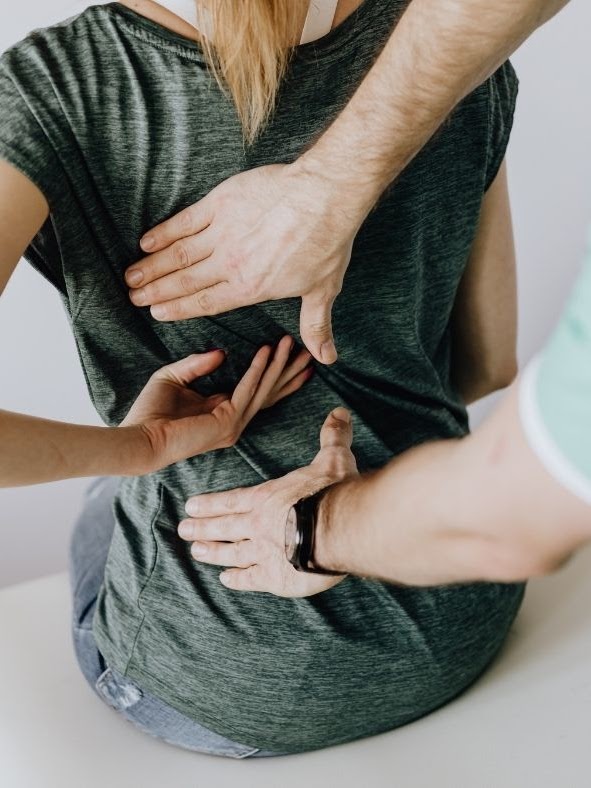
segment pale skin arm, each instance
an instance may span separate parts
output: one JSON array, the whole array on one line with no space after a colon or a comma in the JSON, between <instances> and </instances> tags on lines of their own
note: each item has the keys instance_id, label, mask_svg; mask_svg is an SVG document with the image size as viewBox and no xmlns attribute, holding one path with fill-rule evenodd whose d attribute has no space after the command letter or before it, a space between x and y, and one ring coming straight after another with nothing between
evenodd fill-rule
<instances>
[{"instance_id":1,"label":"pale skin arm","mask_svg":"<svg viewBox=\"0 0 591 788\"><path fill-rule=\"evenodd\" d=\"M301 352L290 362L293 340L285 336L274 352L268 345L257 352L250 367L232 393L203 397L189 387L199 376L209 374L223 363L225 356L222 351L196 354L161 368L152 375L120 426L113 428L70 424L0 410L0 487L25 485L83 476L108 475L136 475L150 472L203 452L234 445L245 427L261 408L268 407L301 387L310 376L309 354ZM19 259L48 216L48 205L41 192L22 173L0 159L0 295L4 289Z\"/></svg>"},{"instance_id":2,"label":"pale skin arm","mask_svg":"<svg viewBox=\"0 0 591 788\"><path fill-rule=\"evenodd\" d=\"M346 482L328 492L320 507L316 559L320 565L412 585L430 585L481 580L509 582L554 572L576 550L591 539L591 508L559 484L546 470L531 449L524 434L518 410L518 393L515 385L492 416L470 436L460 440L426 444L402 455L377 473Z\"/></svg>"},{"instance_id":3,"label":"pale skin arm","mask_svg":"<svg viewBox=\"0 0 591 788\"><path fill-rule=\"evenodd\" d=\"M506 162L502 163L500 171L484 197L479 224L468 263L457 292L452 319L452 380L465 403L469 404L494 391L507 386L513 381L517 373L516 343L517 337L517 303L516 262L508 187Z\"/></svg>"},{"instance_id":4,"label":"pale skin arm","mask_svg":"<svg viewBox=\"0 0 591 788\"><path fill-rule=\"evenodd\" d=\"M564 0L412 0L378 59L347 106L321 138L293 164L264 166L227 179L202 200L143 236L142 249L150 255L132 266L126 275L134 304L151 306L157 320L174 320L214 314L270 299L301 296L300 333L305 344L319 362L332 363L338 358L331 330L331 306L340 292L357 231L386 186L400 174L462 98L490 75L530 34L568 3Z\"/></svg>"},{"instance_id":5,"label":"pale skin arm","mask_svg":"<svg viewBox=\"0 0 591 788\"><path fill-rule=\"evenodd\" d=\"M560 485L545 469L527 443L519 418L517 390L515 386L487 422L466 438L424 444L399 456L376 474L357 476L351 449L351 431L342 408L337 423L333 415L331 449L340 466L341 481L326 491L318 509L314 562L323 568L414 586L430 586L474 581L515 582L557 570L576 549L591 540L591 508ZM300 498L322 488L322 482L309 466L257 487L194 497L187 502L188 518L179 525L179 536L194 543L191 550L196 560L228 567L219 577L224 585L235 590L267 592L282 596L307 596L333 586L335 579L294 571L284 556L285 527L289 508Z\"/></svg>"}]
</instances>

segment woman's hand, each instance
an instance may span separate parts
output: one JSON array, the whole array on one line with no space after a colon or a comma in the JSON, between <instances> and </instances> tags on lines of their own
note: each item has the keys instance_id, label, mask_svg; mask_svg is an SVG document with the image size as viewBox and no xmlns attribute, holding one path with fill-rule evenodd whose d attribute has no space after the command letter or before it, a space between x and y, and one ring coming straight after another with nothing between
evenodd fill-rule
<instances>
[{"instance_id":1,"label":"woman's hand","mask_svg":"<svg viewBox=\"0 0 591 788\"><path fill-rule=\"evenodd\" d=\"M153 374L119 427L139 431L144 438L145 454L140 460L141 468L133 473L148 473L201 453L234 445L246 426L259 410L269 407L300 388L311 377L310 354L302 350L290 364L289 358L294 342L287 335L279 343L273 355L272 347L266 346L258 351L249 368L231 395L221 394L205 397L188 386L200 377L210 374L221 365L225 357L221 350L191 356L161 368Z\"/></svg>"},{"instance_id":2,"label":"woman's hand","mask_svg":"<svg viewBox=\"0 0 591 788\"><path fill-rule=\"evenodd\" d=\"M320 434L320 450L311 465L255 487L197 496L188 500L186 510L190 517L179 524L179 534L183 539L193 542L191 549L192 556L202 562L231 568L220 574L220 580L225 586L234 590L267 592L286 597L305 597L327 590L343 580L345 576L335 577L299 572L292 567L285 555L285 529L288 512L294 503L330 485L358 474L355 458L351 451L352 429L350 414L343 408L338 408L327 417Z\"/></svg>"},{"instance_id":3,"label":"woman's hand","mask_svg":"<svg viewBox=\"0 0 591 788\"><path fill-rule=\"evenodd\" d=\"M327 364L333 363L337 357L332 335L331 316L332 305L340 291L350 259L353 240L365 215L351 209L352 200L343 201L342 193L317 172L308 172L301 163L290 165L269 165L238 174L221 183L200 201L148 232L141 240L142 249L151 254L129 268L125 274L132 302L137 306L151 306L152 315L156 320L169 321L212 315L265 301L291 297L302 297L300 331L303 342L318 361Z\"/></svg>"}]
</instances>

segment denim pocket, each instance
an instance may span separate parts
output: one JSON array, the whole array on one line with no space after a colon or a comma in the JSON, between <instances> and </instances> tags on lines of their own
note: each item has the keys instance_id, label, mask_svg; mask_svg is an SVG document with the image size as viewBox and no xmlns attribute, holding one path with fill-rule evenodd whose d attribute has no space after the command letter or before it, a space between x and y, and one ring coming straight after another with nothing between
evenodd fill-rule
<instances>
[{"instance_id":1,"label":"denim pocket","mask_svg":"<svg viewBox=\"0 0 591 788\"><path fill-rule=\"evenodd\" d=\"M172 708L159 699L145 692L132 681L112 668L108 668L97 678L95 688L100 697L110 706L142 732L169 744L196 752L238 759L244 759L258 754L261 750L234 742L206 728Z\"/></svg>"}]
</instances>

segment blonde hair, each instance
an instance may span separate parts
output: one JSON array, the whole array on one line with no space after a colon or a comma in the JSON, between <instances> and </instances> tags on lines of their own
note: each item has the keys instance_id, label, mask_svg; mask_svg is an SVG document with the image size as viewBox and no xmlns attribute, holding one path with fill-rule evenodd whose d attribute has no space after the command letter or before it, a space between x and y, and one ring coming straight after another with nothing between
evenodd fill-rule
<instances>
[{"instance_id":1,"label":"blonde hair","mask_svg":"<svg viewBox=\"0 0 591 788\"><path fill-rule=\"evenodd\" d=\"M287 69L295 40L304 18L308 0L211 0L205 4L200 0L196 0L200 29L208 29L202 23L207 12L208 21L214 33L213 40L205 37L202 43L210 66L221 88L230 94L236 107L242 125L245 142L250 143L254 141L274 111L280 83Z\"/></svg>"}]
</instances>

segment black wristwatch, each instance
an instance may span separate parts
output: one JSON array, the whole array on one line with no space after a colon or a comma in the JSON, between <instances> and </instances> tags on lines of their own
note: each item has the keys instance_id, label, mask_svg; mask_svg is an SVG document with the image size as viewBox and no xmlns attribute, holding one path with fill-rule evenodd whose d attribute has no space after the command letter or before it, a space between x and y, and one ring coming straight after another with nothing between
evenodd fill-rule
<instances>
[{"instance_id":1,"label":"black wristwatch","mask_svg":"<svg viewBox=\"0 0 591 788\"><path fill-rule=\"evenodd\" d=\"M325 569L317 565L314 560L314 551L317 513L320 502L329 487L327 487L309 497L301 499L289 509L285 529L285 549L287 558L292 565L299 571L318 574L338 576L344 573Z\"/></svg>"}]
</instances>

